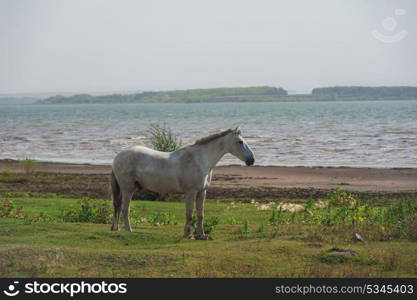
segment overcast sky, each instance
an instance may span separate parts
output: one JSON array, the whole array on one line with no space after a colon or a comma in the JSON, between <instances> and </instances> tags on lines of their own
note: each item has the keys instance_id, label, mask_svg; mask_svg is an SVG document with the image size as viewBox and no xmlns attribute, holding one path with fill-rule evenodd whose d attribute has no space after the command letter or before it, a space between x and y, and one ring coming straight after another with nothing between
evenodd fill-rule
<instances>
[{"instance_id":1,"label":"overcast sky","mask_svg":"<svg viewBox=\"0 0 417 300\"><path fill-rule=\"evenodd\" d=\"M309 91L314 87L340 85L417 85L417 1L381 0L282 0L203 0L131 0L0 0L0 93L101 92L198 88L269 85L297 91ZM393 43L385 43L372 34L373 29L390 39L400 39Z\"/></svg>"}]
</instances>

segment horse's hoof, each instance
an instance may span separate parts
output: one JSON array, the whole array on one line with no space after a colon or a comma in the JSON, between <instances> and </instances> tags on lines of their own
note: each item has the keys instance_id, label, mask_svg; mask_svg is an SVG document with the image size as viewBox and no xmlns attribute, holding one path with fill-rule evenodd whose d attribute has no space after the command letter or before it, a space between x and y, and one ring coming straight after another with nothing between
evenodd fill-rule
<instances>
[{"instance_id":1,"label":"horse's hoof","mask_svg":"<svg viewBox=\"0 0 417 300\"><path fill-rule=\"evenodd\" d=\"M209 240L209 236L205 234L203 235L197 235L196 238L198 240Z\"/></svg>"}]
</instances>

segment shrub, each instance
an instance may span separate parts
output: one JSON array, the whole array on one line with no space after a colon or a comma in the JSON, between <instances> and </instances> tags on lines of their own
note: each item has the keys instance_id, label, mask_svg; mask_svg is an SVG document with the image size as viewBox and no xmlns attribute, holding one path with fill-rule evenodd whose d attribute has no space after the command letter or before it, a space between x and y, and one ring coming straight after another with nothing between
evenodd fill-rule
<instances>
[{"instance_id":1,"label":"shrub","mask_svg":"<svg viewBox=\"0 0 417 300\"><path fill-rule=\"evenodd\" d=\"M166 152L171 152L176 150L180 148L182 143L180 139L176 135L172 133L171 129L164 125L162 126L157 124L153 124L148 131L150 137L150 141L154 149L159 151Z\"/></svg>"},{"instance_id":2,"label":"shrub","mask_svg":"<svg viewBox=\"0 0 417 300\"><path fill-rule=\"evenodd\" d=\"M88 198L84 198L78 202L79 206L65 209L61 212L60 219L64 222L72 222L106 224L110 224L112 221L112 215L113 213L108 201L104 200L93 201L93 200Z\"/></svg>"}]
</instances>

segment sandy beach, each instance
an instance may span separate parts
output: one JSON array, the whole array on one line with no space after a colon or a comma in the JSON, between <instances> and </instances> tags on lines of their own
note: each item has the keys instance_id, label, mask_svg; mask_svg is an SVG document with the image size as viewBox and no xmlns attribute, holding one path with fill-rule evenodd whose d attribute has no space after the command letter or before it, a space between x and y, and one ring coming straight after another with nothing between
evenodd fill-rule
<instances>
[{"instance_id":1,"label":"sandy beach","mask_svg":"<svg viewBox=\"0 0 417 300\"><path fill-rule=\"evenodd\" d=\"M220 166L215 168L213 181L209 190L208 195L215 198L224 197L262 198L275 197L294 197L298 198L319 197L328 191L339 187L344 190L365 193L413 193L417 191L417 169L409 168L397 168L393 169L377 168L314 167L290 167L268 166L254 166L250 167L233 165L231 166ZM66 189L67 193L74 189L82 191L84 182L71 186L67 185L70 177L83 176L87 190L98 184L103 191L108 184L106 177L111 171L111 165L70 164L64 163L37 162L37 171L57 173L56 183L43 184L39 189L34 182L30 187L36 191L51 191L56 193ZM0 171L7 169L17 173L24 171L18 160L0 160ZM24 185L19 189L17 185L8 189L25 190Z\"/></svg>"}]
</instances>

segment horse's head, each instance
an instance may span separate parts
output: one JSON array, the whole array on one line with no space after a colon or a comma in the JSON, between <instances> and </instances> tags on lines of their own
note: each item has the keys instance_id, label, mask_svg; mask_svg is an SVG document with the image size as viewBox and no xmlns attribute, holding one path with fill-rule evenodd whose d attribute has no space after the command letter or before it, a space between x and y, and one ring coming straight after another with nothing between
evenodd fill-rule
<instances>
[{"instance_id":1,"label":"horse's head","mask_svg":"<svg viewBox=\"0 0 417 300\"><path fill-rule=\"evenodd\" d=\"M246 163L247 166L250 166L254 164L255 160L254 155L252 151L244 139L241 135L241 131L239 127L235 128L230 134L230 136L228 146L228 151L233 155Z\"/></svg>"}]
</instances>

